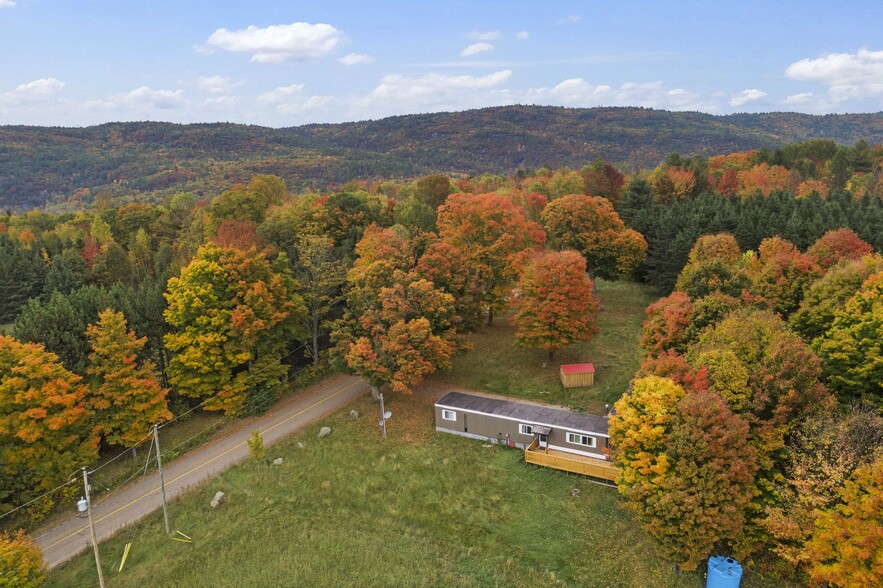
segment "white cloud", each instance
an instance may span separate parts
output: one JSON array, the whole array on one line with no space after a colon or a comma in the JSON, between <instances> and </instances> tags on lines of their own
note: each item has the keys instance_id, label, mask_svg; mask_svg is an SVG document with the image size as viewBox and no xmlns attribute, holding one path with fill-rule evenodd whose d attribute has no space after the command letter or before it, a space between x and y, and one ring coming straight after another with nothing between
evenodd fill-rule
<instances>
[{"instance_id":1,"label":"white cloud","mask_svg":"<svg viewBox=\"0 0 883 588\"><path fill-rule=\"evenodd\" d=\"M854 54L845 53L827 54L815 59L803 59L788 66L785 72L787 78L798 81L816 82L828 87L828 99L834 102L841 102L851 99L863 99L883 96L883 51L870 51L866 49L860 49Z\"/></svg>"},{"instance_id":2,"label":"white cloud","mask_svg":"<svg viewBox=\"0 0 883 588\"><path fill-rule=\"evenodd\" d=\"M512 70L503 70L483 76L463 75L450 75L434 73L423 75L403 75L393 74L384 76L379 84L365 97L353 103L354 115L373 118L390 115L449 110L458 110L514 103L509 90L499 87L512 77Z\"/></svg>"},{"instance_id":3,"label":"white cloud","mask_svg":"<svg viewBox=\"0 0 883 588\"><path fill-rule=\"evenodd\" d=\"M575 107L610 106L639 106L649 108L661 108L673 110L694 110L713 112L718 110L718 105L713 102L704 101L695 93L682 88L667 89L662 81L643 83L628 82L616 87L604 84L593 85L580 78L570 78L551 88L534 88L527 91L522 98L523 102L551 104Z\"/></svg>"},{"instance_id":4,"label":"white cloud","mask_svg":"<svg viewBox=\"0 0 883 588\"><path fill-rule=\"evenodd\" d=\"M742 106L746 104L760 99L768 95L767 93L758 89L745 89L731 98L730 103L731 106L736 107Z\"/></svg>"},{"instance_id":5,"label":"white cloud","mask_svg":"<svg viewBox=\"0 0 883 588\"><path fill-rule=\"evenodd\" d=\"M66 83L51 77L33 81L28 83L19 85L15 90L15 94L24 98L42 98L54 95L61 91Z\"/></svg>"},{"instance_id":6,"label":"white cloud","mask_svg":"<svg viewBox=\"0 0 883 588\"><path fill-rule=\"evenodd\" d=\"M220 96L206 99L202 102L202 106L205 107L215 109L230 109L239 105L242 101L241 97L231 96Z\"/></svg>"},{"instance_id":7,"label":"white cloud","mask_svg":"<svg viewBox=\"0 0 883 588\"><path fill-rule=\"evenodd\" d=\"M460 52L460 56L463 57L471 56L482 52L494 50L494 45L484 42L480 42L469 45Z\"/></svg>"},{"instance_id":8,"label":"white cloud","mask_svg":"<svg viewBox=\"0 0 883 588\"><path fill-rule=\"evenodd\" d=\"M580 21L582 16L574 15L570 15L565 18L558 21L560 25L572 24Z\"/></svg>"},{"instance_id":9,"label":"white cloud","mask_svg":"<svg viewBox=\"0 0 883 588\"><path fill-rule=\"evenodd\" d=\"M181 90L153 90L147 86L142 86L119 96L120 101L125 104L150 107L162 109L167 109L176 107L184 102L184 92Z\"/></svg>"},{"instance_id":10,"label":"white cloud","mask_svg":"<svg viewBox=\"0 0 883 588\"><path fill-rule=\"evenodd\" d=\"M128 92L117 94L102 100L93 100L83 103L84 107L90 110L111 111L124 110L130 114L144 113L157 110L171 110L184 105L186 101L183 90L153 90L147 86L142 86Z\"/></svg>"},{"instance_id":11,"label":"white cloud","mask_svg":"<svg viewBox=\"0 0 883 588\"><path fill-rule=\"evenodd\" d=\"M228 92L234 88L242 86L245 83L241 81L235 81L228 77L215 75L213 76L205 76L201 77L196 80L196 86L203 91L214 94L220 94Z\"/></svg>"},{"instance_id":12,"label":"white cloud","mask_svg":"<svg viewBox=\"0 0 883 588\"><path fill-rule=\"evenodd\" d=\"M0 94L0 102L9 105L15 105L39 103L54 99L57 95L65 86L64 82L51 77L36 80L20 85L13 91Z\"/></svg>"},{"instance_id":13,"label":"white cloud","mask_svg":"<svg viewBox=\"0 0 883 588\"><path fill-rule=\"evenodd\" d=\"M0 0L0 8L10 8L16 6L16 2L12 0Z\"/></svg>"},{"instance_id":14,"label":"white cloud","mask_svg":"<svg viewBox=\"0 0 883 588\"><path fill-rule=\"evenodd\" d=\"M790 95L783 100L783 104L790 105L801 105L806 104L812 101L814 97L814 94L810 92L806 93L801 93Z\"/></svg>"},{"instance_id":15,"label":"white cloud","mask_svg":"<svg viewBox=\"0 0 883 588\"><path fill-rule=\"evenodd\" d=\"M293 84L288 86L278 87L272 91L259 95L257 101L264 104L273 105L276 113L286 115L298 115L323 110L326 105L334 99L330 96L307 96L303 95L304 84Z\"/></svg>"},{"instance_id":16,"label":"white cloud","mask_svg":"<svg viewBox=\"0 0 883 588\"><path fill-rule=\"evenodd\" d=\"M243 30L231 31L224 28L216 30L207 40L204 48L218 48L229 51L252 53L251 61L263 63L297 63L318 59L332 53L344 39L343 33L331 25L322 23L315 24L296 22L291 24L273 25L263 28L251 26Z\"/></svg>"},{"instance_id":17,"label":"white cloud","mask_svg":"<svg viewBox=\"0 0 883 588\"><path fill-rule=\"evenodd\" d=\"M351 53L338 59L337 61L344 65L349 66L363 64L368 64L373 62L375 60L370 55L357 53Z\"/></svg>"},{"instance_id":18,"label":"white cloud","mask_svg":"<svg viewBox=\"0 0 883 588\"><path fill-rule=\"evenodd\" d=\"M477 41L494 41L499 40L502 36L501 32L497 31L490 31L484 32L474 31L469 34L470 38Z\"/></svg>"},{"instance_id":19,"label":"white cloud","mask_svg":"<svg viewBox=\"0 0 883 588\"><path fill-rule=\"evenodd\" d=\"M515 34L515 38L518 40L525 40L529 39L530 35L531 34L527 31L520 31Z\"/></svg>"}]
</instances>

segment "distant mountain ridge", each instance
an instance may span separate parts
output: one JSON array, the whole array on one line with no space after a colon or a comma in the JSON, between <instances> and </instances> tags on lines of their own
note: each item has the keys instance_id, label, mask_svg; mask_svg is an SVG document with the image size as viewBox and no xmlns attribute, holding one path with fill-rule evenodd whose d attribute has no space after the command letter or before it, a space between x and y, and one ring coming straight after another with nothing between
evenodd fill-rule
<instances>
[{"instance_id":1,"label":"distant mountain ridge","mask_svg":"<svg viewBox=\"0 0 883 588\"><path fill-rule=\"evenodd\" d=\"M188 190L208 197L263 172L281 176L294 191L307 187L321 188L355 179L408 178L435 172L508 174L520 167L536 168L543 165L580 167L600 157L610 162L652 168L671 153L711 155L788 144L822 137L849 145L862 138L873 144L883 142L883 113L830 115L786 113L739 114L719 116L695 112L673 112L632 107L570 108L543 106L504 106L457 112L396 116L378 120L335 124L314 124L280 129L225 123L183 125L157 122L112 123L82 128L0 126L0 206L19 209L42 206L47 203L90 197L86 190L122 195L151 193L158 196Z\"/></svg>"}]
</instances>

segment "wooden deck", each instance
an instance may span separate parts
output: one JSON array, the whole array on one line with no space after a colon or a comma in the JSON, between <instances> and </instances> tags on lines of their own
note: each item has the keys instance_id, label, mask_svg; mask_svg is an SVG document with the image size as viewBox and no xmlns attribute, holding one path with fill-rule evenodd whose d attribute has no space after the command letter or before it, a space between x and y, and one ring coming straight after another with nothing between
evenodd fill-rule
<instances>
[{"instance_id":1,"label":"wooden deck","mask_svg":"<svg viewBox=\"0 0 883 588\"><path fill-rule=\"evenodd\" d=\"M552 449L540 449L535 439L525 450L525 461L528 463L566 471L604 480L614 482L618 473L618 468L609 461L573 454Z\"/></svg>"}]
</instances>

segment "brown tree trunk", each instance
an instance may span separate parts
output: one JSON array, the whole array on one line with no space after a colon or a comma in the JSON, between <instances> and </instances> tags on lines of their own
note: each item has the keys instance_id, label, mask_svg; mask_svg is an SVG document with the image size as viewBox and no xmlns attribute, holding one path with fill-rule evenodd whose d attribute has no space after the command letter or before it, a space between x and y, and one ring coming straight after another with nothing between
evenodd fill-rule
<instances>
[{"instance_id":1,"label":"brown tree trunk","mask_svg":"<svg viewBox=\"0 0 883 588\"><path fill-rule=\"evenodd\" d=\"M493 311L489 311L488 314L487 326L489 327L494 325L493 324L494 315Z\"/></svg>"}]
</instances>

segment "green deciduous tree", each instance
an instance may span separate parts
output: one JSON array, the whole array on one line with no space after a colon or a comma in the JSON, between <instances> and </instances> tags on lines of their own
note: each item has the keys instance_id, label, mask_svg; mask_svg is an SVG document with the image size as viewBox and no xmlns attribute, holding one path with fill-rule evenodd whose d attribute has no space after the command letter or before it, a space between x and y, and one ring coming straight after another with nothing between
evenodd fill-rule
<instances>
[{"instance_id":1,"label":"green deciduous tree","mask_svg":"<svg viewBox=\"0 0 883 588\"><path fill-rule=\"evenodd\" d=\"M860 290L849 299L843 308L835 312L833 324L823 337L816 340L815 345L824 360L824 370L830 385L839 395L855 397L865 396L879 402L883 396L883 332L883 271L872 275L865 281Z\"/></svg>"},{"instance_id":2,"label":"green deciduous tree","mask_svg":"<svg viewBox=\"0 0 883 588\"><path fill-rule=\"evenodd\" d=\"M808 342L824 335L833 322L835 313L843 308L848 300L860 289L865 280L873 274L883 270L883 256L876 254L865 256L858 260L843 260L832 267L819 279L811 284L799 308L789 319L789 324Z\"/></svg>"},{"instance_id":3,"label":"green deciduous tree","mask_svg":"<svg viewBox=\"0 0 883 588\"><path fill-rule=\"evenodd\" d=\"M258 402L260 408L268 406L280 393L278 385L287 373L287 366L281 363L288 341L298 335L296 329L305 314L303 301L296 295L287 260L281 255L272 266L263 254L256 251L244 252L208 244L199 249L196 259L182 270L180 277L169 279L165 317L174 330L165 336L166 347L173 353L168 369L171 382L179 394L206 400L206 410L223 410L228 414L234 413L248 402Z\"/></svg>"},{"instance_id":4,"label":"green deciduous tree","mask_svg":"<svg viewBox=\"0 0 883 588\"><path fill-rule=\"evenodd\" d=\"M304 330L310 334L310 354L315 365L319 362L319 341L324 329L323 321L343 297L343 287L346 281L347 264L335 250L333 240L328 237L313 235L302 235L295 244L296 254L294 273L298 283L298 292L305 303Z\"/></svg>"}]
</instances>

